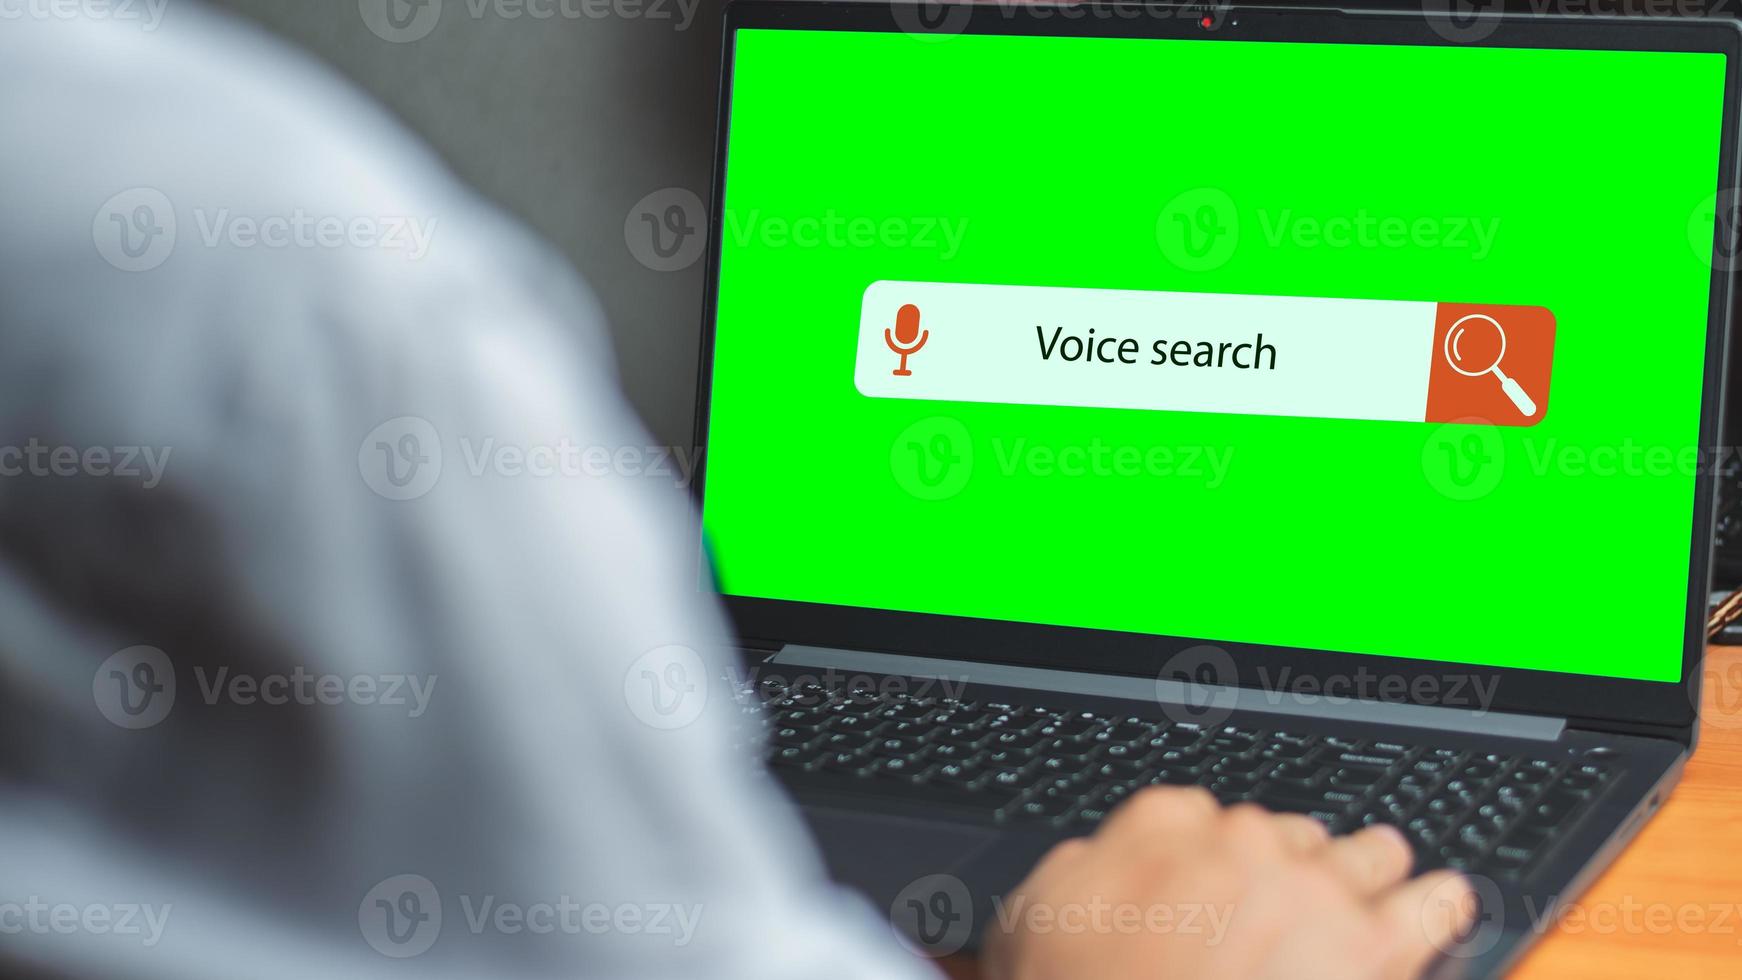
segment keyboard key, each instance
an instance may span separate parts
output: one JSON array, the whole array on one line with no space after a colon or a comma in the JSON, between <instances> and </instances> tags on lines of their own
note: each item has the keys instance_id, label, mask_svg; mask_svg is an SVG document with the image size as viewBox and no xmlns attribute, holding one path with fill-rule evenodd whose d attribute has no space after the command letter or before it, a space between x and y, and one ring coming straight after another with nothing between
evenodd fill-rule
<instances>
[{"instance_id":1,"label":"keyboard key","mask_svg":"<svg viewBox=\"0 0 1742 980\"><path fill-rule=\"evenodd\" d=\"M1255 790L1259 783L1258 777L1250 774L1233 774L1215 777L1208 785L1212 793L1225 803L1242 802Z\"/></svg>"},{"instance_id":2,"label":"keyboard key","mask_svg":"<svg viewBox=\"0 0 1742 980\"><path fill-rule=\"evenodd\" d=\"M1106 816L1108 811L1104 808L1085 806L1080 808L1072 815L1071 822L1079 827L1091 828L1099 824Z\"/></svg>"},{"instance_id":3,"label":"keyboard key","mask_svg":"<svg viewBox=\"0 0 1742 980\"><path fill-rule=\"evenodd\" d=\"M804 749L810 749L821 745L826 735L816 730L787 727L776 730L770 739L773 744L782 748L789 747Z\"/></svg>"},{"instance_id":4,"label":"keyboard key","mask_svg":"<svg viewBox=\"0 0 1742 980\"><path fill-rule=\"evenodd\" d=\"M1458 778L1476 782L1485 782L1491 780L1499 774L1499 767L1493 764L1484 762L1469 763L1459 772Z\"/></svg>"},{"instance_id":5,"label":"keyboard key","mask_svg":"<svg viewBox=\"0 0 1742 980\"><path fill-rule=\"evenodd\" d=\"M1332 777L1331 784L1340 788L1363 791L1379 782L1385 775L1384 771L1359 767L1349 767L1338 770Z\"/></svg>"},{"instance_id":6,"label":"keyboard key","mask_svg":"<svg viewBox=\"0 0 1742 980\"><path fill-rule=\"evenodd\" d=\"M1294 762L1282 762L1272 772L1269 779L1274 783L1292 787L1302 787L1309 786L1319 781L1325 775L1322 768Z\"/></svg>"},{"instance_id":7,"label":"keyboard key","mask_svg":"<svg viewBox=\"0 0 1742 980\"><path fill-rule=\"evenodd\" d=\"M1259 754L1267 758L1290 760L1302 759L1312 751L1310 743L1285 740L1274 738L1260 748Z\"/></svg>"},{"instance_id":8,"label":"keyboard key","mask_svg":"<svg viewBox=\"0 0 1742 980\"><path fill-rule=\"evenodd\" d=\"M1157 757L1157 763L1165 767L1172 769L1197 771L1203 767L1210 758L1209 754L1203 751L1195 750L1169 750Z\"/></svg>"},{"instance_id":9,"label":"keyboard key","mask_svg":"<svg viewBox=\"0 0 1742 980\"><path fill-rule=\"evenodd\" d=\"M1041 735L1012 731L1005 731L995 734L987 744L997 748L1004 748L1027 749L1039 746L1044 740Z\"/></svg>"},{"instance_id":10,"label":"keyboard key","mask_svg":"<svg viewBox=\"0 0 1742 980\"><path fill-rule=\"evenodd\" d=\"M1583 796L1560 790L1551 790L1528 811L1527 819L1533 822L1545 824L1558 823L1566 819L1585 802Z\"/></svg>"},{"instance_id":11,"label":"keyboard key","mask_svg":"<svg viewBox=\"0 0 1742 980\"><path fill-rule=\"evenodd\" d=\"M1023 802L1012 803L1000 811L1000 819L1014 822L1029 821L1054 822L1066 816L1075 810L1078 805L1077 795L1073 794L1047 792Z\"/></svg>"},{"instance_id":12,"label":"keyboard key","mask_svg":"<svg viewBox=\"0 0 1742 980\"><path fill-rule=\"evenodd\" d=\"M1253 801L1269 809L1279 812L1310 813L1318 811L1330 812L1340 815L1352 798L1347 794L1331 792L1322 793L1300 792L1289 792L1280 787L1264 786L1253 795Z\"/></svg>"},{"instance_id":13,"label":"keyboard key","mask_svg":"<svg viewBox=\"0 0 1742 980\"><path fill-rule=\"evenodd\" d=\"M1534 856L1534 852L1523 848L1508 845L1504 845L1495 849L1490 862L1494 869L1503 873L1509 872L1514 873L1521 871L1530 864Z\"/></svg>"},{"instance_id":14,"label":"keyboard key","mask_svg":"<svg viewBox=\"0 0 1742 980\"><path fill-rule=\"evenodd\" d=\"M1146 775L1152 768L1141 761L1127 760L1113 760L1104 763L1093 770L1098 777L1111 780L1136 780Z\"/></svg>"},{"instance_id":15,"label":"keyboard key","mask_svg":"<svg viewBox=\"0 0 1742 980\"><path fill-rule=\"evenodd\" d=\"M1266 760L1246 757L1237 757L1220 760L1211 767L1212 771L1221 774L1252 774L1269 767L1270 763Z\"/></svg>"},{"instance_id":16,"label":"keyboard key","mask_svg":"<svg viewBox=\"0 0 1742 980\"><path fill-rule=\"evenodd\" d=\"M1040 734L1054 738L1077 739L1082 738L1100 730L1102 724L1091 716L1079 716L1065 718L1042 726Z\"/></svg>"}]
</instances>

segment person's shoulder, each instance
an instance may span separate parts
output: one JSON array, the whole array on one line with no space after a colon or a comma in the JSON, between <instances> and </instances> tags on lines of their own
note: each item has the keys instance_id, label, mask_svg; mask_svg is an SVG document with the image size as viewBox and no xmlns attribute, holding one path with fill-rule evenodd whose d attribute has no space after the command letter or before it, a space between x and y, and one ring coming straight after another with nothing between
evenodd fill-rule
<instances>
[{"instance_id":1,"label":"person's shoulder","mask_svg":"<svg viewBox=\"0 0 1742 980\"><path fill-rule=\"evenodd\" d=\"M168 311L196 307L199 313L165 328L261 333L278 326L373 344L414 329L425 338L516 304L585 299L570 270L528 234L450 173L442 161L394 117L328 66L239 19L197 5L170 8L155 29L123 22L22 23L0 34L0 121L34 148L0 156L0 184L24 201L11 228L0 231L0 278L41 294L52 284L61 288L41 301L71 317L103 314L78 308L92 304Z\"/></svg>"},{"instance_id":2,"label":"person's shoulder","mask_svg":"<svg viewBox=\"0 0 1742 980\"><path fill-rule=\"evenodd\" d=\"M77 162L89 159L93 175L131 168L140 179L165 171L215 183L214 192L251 188L264 196L276 182L336 196L347 195L390 203L409 187L424 195L450 187L446 173L393 116L365 97L334 70L246 21L197 4L165 9L161 23L87 19L56 23L44 17L15 24L0 34L0 77L8 80L7 114L38 125L43 155L73 168L62 172L70 182L81 174ZM78 148L103 149L85 157L70 151Z\"/></svg>"},{"instance_id":3,"label":"person's shoulder","mask_svg":"<svg viewBox=\"0 0 1742 980\"><path fill-rule=\"evenodd\" d=\"M33 374L25 362L86 379L118 413L177 392L179 402L220 401L239 388L260 393L302 385L317 371L349 379L348 391L467 376L478 352L512 336L518 349L565 348L597 318L589 296L565 263L454 177L430 149L334 70L237 19L181 4L154 31L119 23L11 23L0 34L0 123L14 140L12 153L0 153L0 184L14 203L0 232L0 317L19 325L0 340L6 375ZM51 401L72 399L71 392L41 391Z\"/></svg>"}]
</instances>

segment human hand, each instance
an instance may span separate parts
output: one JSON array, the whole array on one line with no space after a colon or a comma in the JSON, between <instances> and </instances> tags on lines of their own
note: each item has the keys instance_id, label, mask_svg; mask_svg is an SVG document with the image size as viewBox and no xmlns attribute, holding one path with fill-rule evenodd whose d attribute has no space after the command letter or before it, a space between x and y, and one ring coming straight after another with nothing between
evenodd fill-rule
<instances>
[{"instance_id":1,"label":"human hand","mask_svg":"<svg viewBox=\"0 0 1742 980\"><path fill-rule=\"evenodd\" d=\"M984 970L989 980L1040 980L1215 977L1229 980L1416 977L1467 927L1474 913L1472 891L1459 875L1443 871L1408 879L1413 856L1401 833L1381 824L1333 840L1321 824L1303 815L1274 815L1248 803L1224 809L1200 787L1144 789L1111 814L1094 836L1067 841L1054 848L1002 904L1005 913L988 927Z\"/></svg>"}]
</instances>

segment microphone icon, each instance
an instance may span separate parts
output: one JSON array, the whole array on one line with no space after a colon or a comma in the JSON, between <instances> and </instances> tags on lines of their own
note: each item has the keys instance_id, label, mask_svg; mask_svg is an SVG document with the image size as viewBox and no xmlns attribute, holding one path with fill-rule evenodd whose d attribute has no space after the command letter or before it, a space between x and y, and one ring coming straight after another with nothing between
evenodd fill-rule
<instances>
[{"instance_id":1,"label":"microphone icon","mask_svg":"<svg viewBox=\"0 0 1742 980\"><path fill-rule=\"evenodd\" d=\"M909 376L913 373L907 367L907 358L922 349L929 338L929 331L920 330L920 309L914 304L905 304L898 310L893 335L889 327L885 329L886 345L900 357L899 367L892 372L896 376Z\"/></svg>"}]
</instances>

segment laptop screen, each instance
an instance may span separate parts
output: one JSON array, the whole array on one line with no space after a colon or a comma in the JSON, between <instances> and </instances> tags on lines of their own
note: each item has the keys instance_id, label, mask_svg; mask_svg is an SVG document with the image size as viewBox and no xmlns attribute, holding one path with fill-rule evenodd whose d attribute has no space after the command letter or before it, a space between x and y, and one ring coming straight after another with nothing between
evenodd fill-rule
<instances>
[{"instance_id":1,"label":"laptop screen","mask_svg":"<svg viewBox=\"0 0 1742 980\"><path fill-rule=\"evenodd\" d=\"M721 592L732 595L1661 681L1679 679L1685 626L1726 61L1722 54L969 35L938 39L889 33L742 29L733 52L703 520Z\"/></svg>"}]
</instances>

